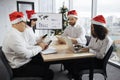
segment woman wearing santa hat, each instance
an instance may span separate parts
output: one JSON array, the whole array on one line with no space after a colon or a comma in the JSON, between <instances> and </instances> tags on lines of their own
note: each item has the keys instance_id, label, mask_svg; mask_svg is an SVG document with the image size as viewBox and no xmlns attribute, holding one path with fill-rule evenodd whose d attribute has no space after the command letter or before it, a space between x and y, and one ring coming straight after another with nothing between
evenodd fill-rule
<instances>
[{"instance_id":1,"label":"woman wearing santa hat","mask_svg":"<svg viewBox=\"0 0 120 80\"><path fill-rule=\"evenodd\" d=\"M28 44L25 40L23 36L23 32L25 31L26 27L26 18L25 20L24 16L22 12L18 12L16 11L9 14L9 15L12 26L11 30L6 35L2 45L2 51L4 52L5 56L8 61L8 62L11 67L13 72L13 76L16 77L42 77L43 79L44 80L52 80L53 78L53 71L49 69L49 65L48 64L44 64L43 60L41 60L42 58L40 53L41 51L46 49L47 44L42 42L38 45L28 45Z\"/></svg>"},{"instance_id":2,"label":"woman wearing santa hat","mask_svg":"<svg viewBox=\"0 0 120 80\"><path fill-rule=\"evenodd\" d=\"M42 38L37 37L35 34L36 22L38 17L37 16L37 15L34 10L26 10L27 18L28 18L27 27L23 34L25 39L28 43L29 44L31 45L40 44L38 43L42 41Z\"/></svg>"},{"instance_id":3,"label":"woman wearing santa hat","mask_svg":"<svg viewBox=\"0 0 120 80\"><path fill-rule=\"evenodd\" d=\"M98 63L99 66L100 64L100 62L99 61L105 57L103 56L107 55L105 54L108 50L112 44L113 42L109 36L108 35L108 31L106 27L106 22L104 17L102 16L104 15L99 15L97 16L93 18L92 17L91 26L91 39L89 44L88 47L84 48L83 48L80 50L84 52L88 52L88 51L93 53L97 56L93 59L94 58L84 58L82 59L78 62L72 63L66 66L70 73L71 74L72 74L75 79L75 80L79 80L79 75L78 75L80 70L83 69L90 67L88 66L93 64L91 64L91 61L94 60L94 62Z\"/></svg>"},{"instance_id":4,"label":"woman wearing santa hat","mask_svg":"<svg viewBox=\"0 0 120 80\"><path fill-rule=\"evenodd\" d=\"M86 44L86 40L85 35L86 33L84 28L77 23L78 17L76 10L72 10L68 12L67 17L68 15L68 20L69 24L64 31L64 34L63 32L62 36L66 36L70 38L72 40L73 44L79 43L80 44L85 45Z\"/></svg>"}]
</instances>

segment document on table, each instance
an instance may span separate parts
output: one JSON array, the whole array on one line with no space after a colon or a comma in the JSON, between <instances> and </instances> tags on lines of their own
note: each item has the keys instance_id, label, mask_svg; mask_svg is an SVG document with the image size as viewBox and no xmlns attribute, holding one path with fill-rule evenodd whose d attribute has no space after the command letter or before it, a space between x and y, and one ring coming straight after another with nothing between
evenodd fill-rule
<instances>
[{"instance_id":1,"label":"document on table","mask_svg":"<svg viewBox=\"0 0 120 80\"><path fill-rule=\"evenodd\" d=\"M50 54L57 53L56 49L53 47L47 47L49 48L41 52L43 54Z\"/></svg>"}]
</instances>

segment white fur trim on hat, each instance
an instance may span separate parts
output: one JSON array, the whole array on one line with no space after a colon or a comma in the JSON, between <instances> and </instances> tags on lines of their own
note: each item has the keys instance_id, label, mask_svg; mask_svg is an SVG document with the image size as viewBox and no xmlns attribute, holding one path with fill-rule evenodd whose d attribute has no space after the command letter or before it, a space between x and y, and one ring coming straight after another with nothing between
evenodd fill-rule
<instances>
[{"instance_id":1,"label":"white fur trim on hat","mask_svg":"<svg viewBox=\"0 0 120 80\"><path fill-rule=\"evenodd\" d=\"M107 24L103 23L97 21L91 20L91 23L94 24L103 26L107 26L105 25Z\"/></svg>"},{"instance_id":2,"label":"white fur trim on hat","mask_svg":"<svg viewBox=\"0 0 120 80\"><path fill-rule=\"evenodd\" d=\"M30 19L33 19L38 18L37 14L33 14Z\"/></svg>"},{"instance_id":3,"label":"white fur trim on hat","mask_svg":"<svg viewBox=\"0 0 120 80\"><path fill-rule=\"evenodd\" d=\"M12 21L11 20L11 24L15 24L19 22L24 21L26 22L26 18L24 17L20 17L22 18L18 18Z\"/></svg>"},{"instance_id":4,"label":"white fur trim on hat","mask_svg":"<svg viewBox=\"0 0 120 80\"><path fill-rule=\"evenodd\" d=\"M78 16L76 15L68 15L68 19L69 17L73 17L78 18Z\"/></svg>"}]
</instances>

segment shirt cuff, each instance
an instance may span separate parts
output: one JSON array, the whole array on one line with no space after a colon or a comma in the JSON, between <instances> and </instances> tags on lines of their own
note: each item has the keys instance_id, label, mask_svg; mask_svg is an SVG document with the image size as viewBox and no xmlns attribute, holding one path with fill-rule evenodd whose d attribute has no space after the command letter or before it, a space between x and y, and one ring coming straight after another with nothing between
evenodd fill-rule
<instances>
[{"instance_id":1,"label":"shirt cuff","mask_svg":"<svg viewBox=\"0 0 120 80\"><path fill-rule=\"evenodd\" d=\"M36 50L35 48L35 52L33 52L33 56L37 55L38 53L42 51L42 48L39 46L35 46Z\"/></svg>"}]
</instances>

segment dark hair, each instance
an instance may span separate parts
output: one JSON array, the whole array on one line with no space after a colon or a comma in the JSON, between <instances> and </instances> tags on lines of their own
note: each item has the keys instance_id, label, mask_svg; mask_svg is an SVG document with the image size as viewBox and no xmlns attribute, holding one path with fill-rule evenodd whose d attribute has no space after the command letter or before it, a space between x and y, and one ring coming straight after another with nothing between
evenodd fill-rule
<instances>
[{"instance_id":1,"label":"dark hair","mask_svg":"<svg viewBox=\"0 0 120 80\"><path fill-rule=\"evenodd\" d=\"M27 21L26 24L31 27L31 21Z\"/></svg>"},{"instance_id":2,"label":"dark hair","mask_svg":"<svg viewBox=\"0 0 120 80\"><path fill-rule=\"evenodd\" d=\"M30 19L31 21L34 20L32 21L37 21L37 18L33 18L35 19Z\"/></svg>"},{"instance_id":3,"label":"dark hair","mask_svg":"<svg viewBox=\"0 0 120 80\"><path fill-rule=\"evenodd\" d=\"M106 27L99 25L93 24L95 35L93 34L92 33L93 37L96 37L101 40L105 39L105 37L106 37L108 33L108 29Z\"/></svg>"},{"instance_id":4,"label":"dark hair","mask_svg":"<svg viewBox=\"0 0 120 80\"><path fill-rule=\"evenodd\" d=\"M27 25L31 27L31 24L32 20L35 21L37 21L37 18L33 19L30 19L30 21L27 21Z\"/></svg>"},{"instance_id":5,"label":"dark hair","mask_svg":"<svg viewBox=\"0 0 120 80\"><path fill-rule=\"evenodd\" d=\"M32 20L35 21L37 21L36 17L35 19L30 19L30 21L27 21L27 25L31 27L31 24ZM32 27L33 29L34 34L35 33L36 25Z\"/></svg>"}]
</instances>

